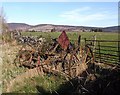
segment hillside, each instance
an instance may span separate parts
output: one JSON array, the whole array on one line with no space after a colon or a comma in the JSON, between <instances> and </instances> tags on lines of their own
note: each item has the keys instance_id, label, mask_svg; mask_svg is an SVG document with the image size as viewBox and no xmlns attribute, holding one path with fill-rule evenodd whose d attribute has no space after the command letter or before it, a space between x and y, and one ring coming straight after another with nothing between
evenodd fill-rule
<instances>
[{"instance_id":1,"label":"hillside","mask_svg":"<svg viewBox=\"0 0 120 95\"><path fill-rule=\"evenodd\" d=\"M109 31L113 32L117 32L118 30L118 26L111 26L113 27L108 27L101 29L104 31L109 32Z\"/></svg>"},{"instance_id":2,"label":"hillside","mask_svg":"<svg viewBox=\"0 0 120 95\"><path fill-rule=\"evenodd\" d=\"M12 30L21 30L26 31L27 30L31 31L46 32L51 32L51 30L54 31L58 31L56 32L64 30L69 31L80 32L84 32L92 30L90 29L95 29L99 28L103 30L101 31L108 32L117 32L118 31L118 27L116 26L106 27L102 28L104 27L94 27L80 26L76 26L64 25L60 25L46 24L40 24L36 25L32 26L34 25L30 25L23 23L8 23L9 29Z\"/></svg>"},{"instance_id":3,"label":"hillside","mask_svg":"<svg viewBox=\"0 0 120 95\"><path fill-rule=\"evenodd\" d=\"M30 28L32 26L24 23L8 23L8 26L10 30L25 30Z\"/></svg>"}]
</instances>

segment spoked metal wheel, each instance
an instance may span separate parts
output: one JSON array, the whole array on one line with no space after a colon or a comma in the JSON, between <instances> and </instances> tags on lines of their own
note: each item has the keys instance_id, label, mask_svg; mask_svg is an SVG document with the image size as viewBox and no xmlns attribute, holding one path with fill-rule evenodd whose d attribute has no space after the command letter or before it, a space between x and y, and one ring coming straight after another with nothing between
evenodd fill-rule
<instances>
[{"instance_id":1,"label":"spoked metal wheel","mask_svg":"<svg viewBox=\"0 0 120 95\"><path fill-rule=\"evenodd\" d=\"M14 62L16 66L20 66L27 65L25 66L29 65L28 66L31 64L32 60L33 55L32 57L33 51L30 46L24 45L26 46L21 47L21 48L18 53L15 60L14 61Z\"/></svg>"},{"instance_id":2,"label":"spoked metal wheel","mask_svg":"<svg viewBox=\"0 0 120 95\"><path fill-rule=\"evenodd\" d=\"M91 48L89 46L85 46L85 48L81 48L77 47L76 49L69 53L67 53L67 56L66 54L64 61L65 59L64 64L65 72L71 77L76 77L77 76L87 69L87 65L89 65L89 63L93 63L94 62L94 58Z\"/></svg>"}]
</instances>

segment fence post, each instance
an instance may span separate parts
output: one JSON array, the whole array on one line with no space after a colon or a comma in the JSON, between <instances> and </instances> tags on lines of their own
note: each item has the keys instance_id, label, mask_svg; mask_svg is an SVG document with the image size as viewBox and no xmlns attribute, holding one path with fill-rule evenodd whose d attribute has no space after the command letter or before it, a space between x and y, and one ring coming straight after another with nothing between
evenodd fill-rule
<instances>
[{"instance_id":1,"label":"fence post","mask_svg":"<svg viewBox=\"0 0 120 95\"><path fill-rule=\"evenodd\" d=\"M93 53L95 51L96 45L96 34L94 37L93 49Z\"/></svg>"},{"instance_id":2,"label":"fence post","mask_svg":"<svg viewBox=\"0 0 120 95\"><path fill-rule=\"evenodd\" d=\"M120 41L118 41L118 55L119 57L118 62L120 65Z\"/></svg>"},{"instance_id":3,"label":"fence post","mask_svg":"<svg viewBox=\"0 0 120 95\"><path fill-rule=\"evenodd\" d=\"M85 46L86 44L86 38L84 38L85 42Z\"/></svg>"},{"instance_id":4,"label":"fence post","mask_svg":"<svg viewBox=\"0 0 120 95\"><path fill-rule=\"evenodd\" d=\"M81 35L79 35L78 38L78 46L80 46L81 42Z\"/></svg>"},{"instance_id":5,"label":"fence post","mask_svg":"<svg viewBox=\"0 0 120 95\"><path fill-rule=\"evenodd\" d=\"M94 60L96 61L95 53L96 51L96 34L94 37L93 48Z\"/></svg>"},{"instance_id":6,"label":"fence post","mask_svg":"<svg viewBox=\"0 0 120 95\"><path fill-rule=\"evenodd\" d=\"M98 45L99 49L98 47L99 51L99 61L101 64L101 58L100 47L100 41L98 41Z\"/></svg>"}]
</instances>

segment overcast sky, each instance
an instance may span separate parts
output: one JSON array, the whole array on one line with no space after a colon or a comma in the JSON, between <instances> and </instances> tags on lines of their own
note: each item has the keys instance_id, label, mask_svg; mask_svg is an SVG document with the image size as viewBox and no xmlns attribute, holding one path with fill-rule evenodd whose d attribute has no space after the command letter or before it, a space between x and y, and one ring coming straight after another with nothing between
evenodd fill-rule
<instances>
[{"instance_id":1,"label":"overcast sky","mask_svg":"<svg viewBox=\"0 0 120 95\"><path fill-rule=\"evenodd\" d=\"M17 2L3 2L2 5L8 22L26 23L31 25L44 24L49 24L68 25L87 26L94 26L101 27L114 26L118 25L118 2L43 2L45 3L40 2L34 3L36 2L21 2L23 3Z\"/></svg>"}]
</instances>

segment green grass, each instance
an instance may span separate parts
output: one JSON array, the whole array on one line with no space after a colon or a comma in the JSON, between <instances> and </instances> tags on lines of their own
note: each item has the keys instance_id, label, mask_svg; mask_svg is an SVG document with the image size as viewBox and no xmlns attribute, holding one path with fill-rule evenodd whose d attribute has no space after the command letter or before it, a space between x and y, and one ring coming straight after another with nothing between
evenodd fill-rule
<instances>
[{"instance_id":1,"label":"green grass","mask_svg":"<svg viewBox=\"0 0 120 95\"><path fill-rule=\"evenodd\" d=\"M78 36L81 35L81 43L84 44L84 38L88 39L92 39L93 40L94 39L93 36L96 35L96 40L118 40L118 33L113 33L99 32L67 32L68 37L71 42L77 42ZM22 32L22 35L27 36L41 36L47 38L58 38L60 36L61 32ZM108 43L109 45L116 46L114 43ZM103 43L102 43L103 45L105 44Z\"/></svg>"},{"instance_id":2,"label":"green grass","mask_svg":"<svg viewBox=\"0 0 120 95\"><path fill-rule=\"evenodd\" d=\"M81 35L82 39L87 38L87 39L91 39L95 34L98 41L99 40L118 40L118 33L113 33L99 32L67 32L67 34L70 40L77 40L78 35ZM61 33L62 32L22 32L22 35L29 36L27 35L31 36L29 35L36 36L40 36L41 35L46 38L46 37L57 38L58 38Z\"/></svg>"},{"instance_id":3,"label":"green grass","mask_svg":"<svg viewBox=\"0 0 120 95\"><path fill-rule=\"evenodd\" d=\"M20 50L19 46L13 46L9 44L6 44L2 46L2 77L3 81L2 79L3 83L3 86L2 84L3 90L2 88L3 93L6 92L6 86L9 81L13 79L18 75L25 72L26 70L26 68L22 68L24 67L20 68L15 66L16 65L12 63L14 63L14 59L16 58L16 53L17 55L19 48Z\"/></svg>"},{"instance_id":4,"label":"green grass","mask_svg":"<svg viewBox=\"0 0 120 95\"><path fill-rule=\"evenodd\" d=\"M15 87L13 91L13 93L19 93L17 92L24 93L35 93L42 92L40 93L48 92L48 93L56 91L63 82L64 84L64 80L59 76L50 75L52 76L43 75L45 76L43 77L40 76L34 77L30 79L25 80L24 85L23 83L21 87L20 84L17 84L13 87ZM37 85L38 87L42 87L42 89L38 88L37 89ZM43 88L44 90L45 91L42 90Z\"/></svg>"}]
</instances>

